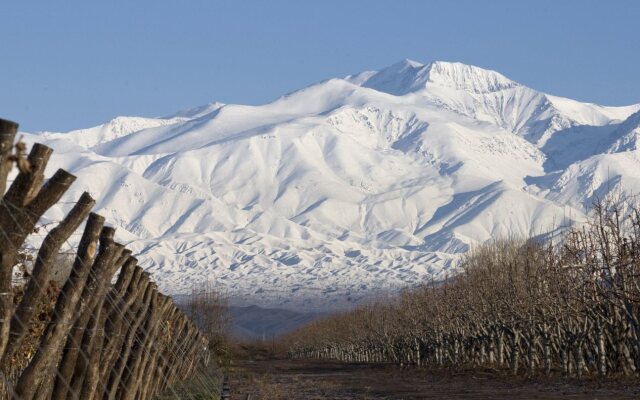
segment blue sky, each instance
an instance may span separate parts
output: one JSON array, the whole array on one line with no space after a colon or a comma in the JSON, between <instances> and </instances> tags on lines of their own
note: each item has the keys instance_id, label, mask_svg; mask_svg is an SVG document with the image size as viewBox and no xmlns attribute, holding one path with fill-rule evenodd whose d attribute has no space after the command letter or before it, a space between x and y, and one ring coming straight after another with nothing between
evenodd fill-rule
<instances>
[{"instance_id":1,"label":"blue sky","mask_svg":"<svg viewBox=\"0 0 640 400\"><path fill-rule=\"evenodd\" d=\"M260 104L319 80L380 68L406 58L426 62L434 60L459 61L496 70L517 81L549 93L607 105L622 105L640 102L640 30L640 2L630 1L396 1L183 1L15 1L3 3L0 27L0 116L20 122L24 130L67 130L95 125L118 115L158 116L210 102Z\"/></svg>"}]
</instances>

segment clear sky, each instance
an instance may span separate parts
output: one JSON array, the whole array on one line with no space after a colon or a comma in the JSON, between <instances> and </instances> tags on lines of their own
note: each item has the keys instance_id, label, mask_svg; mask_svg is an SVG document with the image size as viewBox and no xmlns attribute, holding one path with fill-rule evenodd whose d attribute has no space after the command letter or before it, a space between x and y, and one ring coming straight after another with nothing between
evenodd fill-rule
<instances>
[{"instance_id":1,"label":"clear sky","mask_svg":"<svg viewBox=\"0 0 640 400\"><path fill-rule=\"evenodd\" d=\"M322 0L310 1L173 1L153 0L105 1L23 1L5 1L0 9L0 116L20 122L23 130L67 130L96 125L118 115L159 116L214 101L229 103L262 104L286 93L321 80L367 70L378 69L405 58L426 62L434 60L457 61L494 69L519 82L548 93L606 105L622 105L640 102L640 1L571 1L567 0L495 1L375 1Z\"/></svg>"}]
</instances>

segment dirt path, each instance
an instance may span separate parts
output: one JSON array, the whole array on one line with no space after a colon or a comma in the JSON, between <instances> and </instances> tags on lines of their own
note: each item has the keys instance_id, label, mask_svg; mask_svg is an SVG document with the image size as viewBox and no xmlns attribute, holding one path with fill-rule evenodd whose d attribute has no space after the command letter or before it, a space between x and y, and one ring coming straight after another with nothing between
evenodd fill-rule
<instances>
[{"instance_id":1,"label":"dirt path","mask_svg":"<svg viewBox=\"0 0 640 400\"><path fill-rule=\"evenodd\" d=\"M233 400L246 400L249 394L251 400L299 399L303 400L326 399L477 399L640 399L640 382L610 382L603 385L596 382L582 382L566 381L547 383L542 381L524 380L498 376L493 372L477 373L464 372L458 373L430 372L386 366L371 366L314 361L268 360L247 361L235 364L229 371Z\"/></svg>"}]
</instances>

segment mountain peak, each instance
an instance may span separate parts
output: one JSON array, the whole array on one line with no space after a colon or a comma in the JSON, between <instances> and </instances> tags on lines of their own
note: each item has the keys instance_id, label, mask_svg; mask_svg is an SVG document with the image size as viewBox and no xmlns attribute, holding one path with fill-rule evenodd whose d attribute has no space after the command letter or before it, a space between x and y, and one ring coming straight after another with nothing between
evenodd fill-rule
<instances>
[{"instance_id":1,"label":"mountain peak","mask_svg":"<svg viewBox=\"0 0 640 400\"><path fill-rule=\"evenodd\" d=\"M476 93L485 93L494 92L515 87L520 85L501 74L495 71L461 63L455 62L449 62L437 61L429 64L429 81L444 86L448 86L459 90L463 90Z\"/></svg>"},{"instance_id":2,"label":"mountain peak","mask_svg":"<svg viewBox=\"0 0 640 400\"><path fill-rule=\"evenodd\" d=\"M424 70L426 66L420 63L407 59L405 59L381 70L374 74L362 84L362 86L383 92L395 95L404 95L408 93L416 91L424 87Z\"/></svg>"},{"instance_id":3,"label":"mountain peak","mask_svg":"<svg viewBox=\"0 0 640 400\"><path fill-rule=\"evenodd\" d=\"M494 71L466 64L440 61L436 61L425 65L409 59L405 59L379 71L367 79L361 86L396 95L402 95L423 90L432 84L475 93L488 93L515 87L519 84Z\"/></svg>"},{"instance_id":4,"label":"mountain peak","mask_svg":"<svg viewBox=\"0 0 640 400\"><path fill-rule=\"evenodd\" d=\"M424 66L424 64L407 58L406 58L401 61L393 65L400 66L404 66L412 68L419 68Z\"/></svg>"}]
</instances>

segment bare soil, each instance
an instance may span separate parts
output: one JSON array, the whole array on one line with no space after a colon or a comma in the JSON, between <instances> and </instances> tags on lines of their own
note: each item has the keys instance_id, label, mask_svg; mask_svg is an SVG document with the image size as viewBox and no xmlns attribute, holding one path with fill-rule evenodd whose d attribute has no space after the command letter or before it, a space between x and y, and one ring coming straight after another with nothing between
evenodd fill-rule
<instances>
[{"instance_id":1,"label":"bare soil","mask_svg":"<svg viewBox=\"0 0 640 400\"><path fill-rule=\"evenodd\" d=\"M430 371L386 365L347 364L327 361L270 359L250 359L237 362L228 368L232 400L287 399L333 399L337 400L348 399L508 399L640 399L640 380L621 380L602 382L596 380L580 381L565 379L552 380L516 378L503 375L496 371Z\"/></svg>"}]
</instances>

